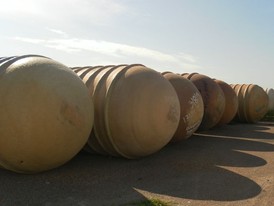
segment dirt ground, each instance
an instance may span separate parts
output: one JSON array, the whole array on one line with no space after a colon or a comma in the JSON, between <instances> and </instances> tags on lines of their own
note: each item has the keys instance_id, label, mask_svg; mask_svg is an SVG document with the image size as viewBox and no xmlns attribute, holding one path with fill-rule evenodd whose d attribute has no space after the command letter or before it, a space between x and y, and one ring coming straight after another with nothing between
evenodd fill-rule
<instances>
[{"instance_id":1,"label":"dirt ground","mask_svg":"<svg viewBox=\"0 0 274 206\"><path fill-rule=\"evenodd\" d=\"M138 160L131 160L81 153L68 163L61 167L47 172L33 175L18 174L4 170L0 170L0 206L6 206L36 205L41 206L57 206L62 205L67 206L136 205L136 202L152 198L166 202L170 205L227 206L237 205L246 206L256 205L260 206L273 205L274 199L274 123L267 123L261 122L257 124L236 124L228 125L192 136L189 140L176 144L170 144L157 153Z\"/></svg>"}]
</instances>

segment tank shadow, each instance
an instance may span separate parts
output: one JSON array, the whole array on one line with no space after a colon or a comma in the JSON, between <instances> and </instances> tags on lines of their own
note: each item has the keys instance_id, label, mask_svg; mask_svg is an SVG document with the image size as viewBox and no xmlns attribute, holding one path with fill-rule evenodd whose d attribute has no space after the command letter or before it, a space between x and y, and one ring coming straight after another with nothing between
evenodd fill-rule
<instances>
[{"instance_id":1,"label":"tank shadow","mask_svg":"<svg viewBox=\"0 0 274 206\"><path fill-rule=\"evenodd\" d=\"M274 127L274 123L272 122L259 122L255 124L252 124L232 122L231 124L222 126L217 128L213 128L213 129L208 131L202 132L201 133L213 135L222 135L230 137L248 138L251 139L274 139L274 134L265 131L269 130L269 127ZM228 129L232 127L234 128L232 129Z\"/></svg>"},{"instance_id":2,"label":"tank shadow","mask_svg":"<svg viewBox=\"0 0 274 206\"><path fill-rule=\"evenodd\" d=\"M254 148L258 151L274 151L274 146L270 144L245 140L229 139L199 135L194 135L188 142L176 145L170 145L157 156L158 163L153 160L152 164L162 165L152 171L147 171L150 175L145 175L141 179L145 184L139 183L134 186L135 188L151 192L175 197L199 200L233 201L251 198L257 196L261 191L261 187L254 181L242 175L228 170L221 166L242 167L257 167L267 164L266 160L256 156L244 153L236 150L243 150L250 151ZM161 178L156 181L152 176Z\"/></svg>"}]
</instances>

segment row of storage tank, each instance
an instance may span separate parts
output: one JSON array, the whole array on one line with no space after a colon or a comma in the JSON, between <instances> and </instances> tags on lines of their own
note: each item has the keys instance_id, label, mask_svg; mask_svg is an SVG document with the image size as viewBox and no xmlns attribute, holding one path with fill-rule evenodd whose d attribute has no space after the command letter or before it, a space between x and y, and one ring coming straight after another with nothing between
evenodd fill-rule
<instances>
[{"instance_id":1,"label":"row of storage tank","mask_svg":"<svg viewBox=\"0 0 274 206\"><path fill-rule=\"evenodd\" d=\"M69 68L57 62L46 57L35 55L24 55L26 56L0 58L0 166L10 170L22 173L33 173L48 170L59 166L70 160L81 150L93 153L124 157L130 159L140 158L156 152L170 142L177 142L188 138L197 130L206 130L226 124L233 120L252 123L260 120L268 112L268 105L273 105L273 88L266 92L259 86L251 84L241 84L231 85L198 73L186 74L177 74L170 72L160 73L141 64L123 65L115 65Z\"/></svg>"}]
</instances>

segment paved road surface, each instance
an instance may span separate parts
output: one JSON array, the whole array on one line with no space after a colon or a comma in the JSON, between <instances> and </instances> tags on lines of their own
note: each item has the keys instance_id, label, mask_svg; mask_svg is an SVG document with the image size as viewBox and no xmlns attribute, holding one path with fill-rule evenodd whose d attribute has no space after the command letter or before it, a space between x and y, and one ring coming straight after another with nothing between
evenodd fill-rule
<instances>
[{"instance_id":1,"label":"paved road surface","mask_svg":"<svg viewBox=\"0 0 274 206\"><path fill-rule=\"evenodd\" d=\"M247 206L256 205L261 206L274 204L274 123L265 123L261 122L253 125L243 124L234 124L194 135L187 141L177 144L170 144L156 154L137 160L128 160L81 153L64 166L47 172L33 175L26 175L18 174L4 170L0 170L0 206L57 206L61 205L72 206L130 205L134 202L152 198L167 202L171 205L228 206L236 205Z\"/></svg>"}]
</instances>

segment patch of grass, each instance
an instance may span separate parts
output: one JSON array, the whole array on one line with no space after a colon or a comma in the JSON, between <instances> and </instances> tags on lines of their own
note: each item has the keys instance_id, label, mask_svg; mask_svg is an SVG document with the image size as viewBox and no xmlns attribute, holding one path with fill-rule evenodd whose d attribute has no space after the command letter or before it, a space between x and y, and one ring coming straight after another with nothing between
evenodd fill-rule
<instances>
[{"instance_id":1,"label":"patch of grass","mask_svg":"<svg viewBox=\"0 0 274 206\"><path fill-rule=\"evenodd\" d=\"M263 121L274 122L274 110L270 111L269 111L262 120Z\"/></svg>"},{"instance_id":2,"label":"patch of grass","mask_svg":"<svg viewBox=\"0 0 274 206\"><path fill-rule=\"evenodd\" d=\"M171 206L171 205L167 203L157 199L149 199L151 200L146 200L138 202L134 202L124 205L125 206Z\"/></svg>"}]
</instances>

